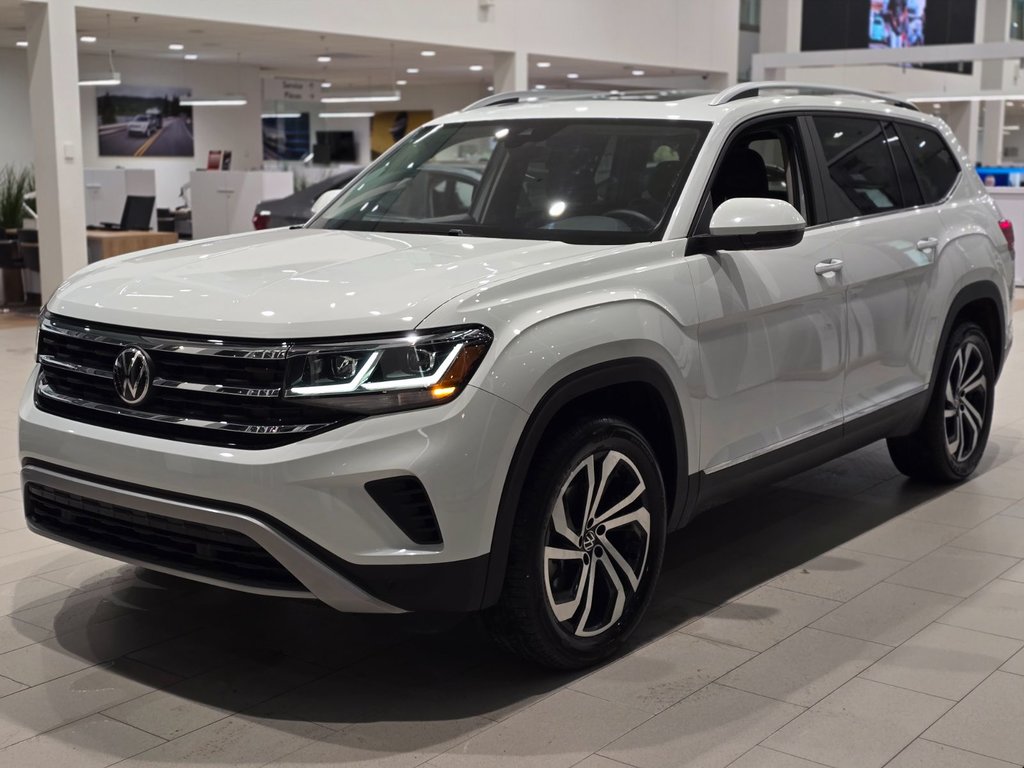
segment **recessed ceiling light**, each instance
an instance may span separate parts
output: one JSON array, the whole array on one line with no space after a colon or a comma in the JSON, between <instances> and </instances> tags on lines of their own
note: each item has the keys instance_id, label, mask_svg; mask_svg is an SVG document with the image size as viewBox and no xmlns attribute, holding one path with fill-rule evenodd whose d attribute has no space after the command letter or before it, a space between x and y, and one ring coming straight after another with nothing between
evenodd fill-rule
<instances>
[{"instance_id":1,"label":"recessed ceiling light","mask_svg":"<svg viewBox=\"0 0 1024 768\"><path fill-rule=\"evenodd\" d=\"M569 79L577 79L579 78L579 74L575 73L569 73L565 76Z\"/></svg>"},{"instance_id":2,"label":"recessed ceiling light","mask_svg":"<svg viewBox=\"0 0 1024 768\"><path fill-rule=\"evenodd\" d=\"M172 51L179 51L184 50L185 45L178 43L173 43L168 45L168 49Z\"/></svg>"},{"instance_id":3,"label":"recessed ceiling light","mask_svg":"<svg viewBox=\"0 0 1024 768\"><path fill-rule=\"evenodd\" d=\"M1014 102L1011 101L1007 101L1006 104L1007 107L1012 107L1014 106Z\"/></svg>"},{"instance_id":4,"label":"recessed ceiling light","mask_svg":"<svg viewBox=\"0 0 1024 768\"><path fill-rule=\"evenodd\" d=\"M97 37L90 35L82 35L80 38L80 42L85 43L93 43L97 42Z\"/></svg>"},{"instance_id":5,"label":"recessed ceiling light","mask_svg":"<svg viewBox=\"0 0 1024 768\"><path fill-rule=\"evenodd\" d=\"M400 80L396 80L396 85L400 86L404 86L407 85L408 81L404 79L398 79Z\"/></svg>"},{"instance_id":6,"label":"recessed ceiling light","mask_svg":"<svg viewBox=\"0 0 1024 768\"><path fill-rule=\"evenodd\" d=\"M547 68L551 67L551 63L546 61L542 61L537 63L537 67L542 68Z\"/></svg>"},{"instance_id":7,"label":"recessed ceiling light","mask_svg":"<svg viewBox=\"0 0 1024 768\"><path fill-rule=\"evenodd\" d=\"M490 85L485 89L489 92L494 92L495 89L493 85Z\"/></svg>"},{"instance_id":8,"label":"recessed ceiling light","mask_svg":"<svg viewBox=\"0 0 1024 768\"><path fill-rule=\"evenodd\" d=\"M933 109L939 109L941 108L941 104L937 103L935 103L931 106L933 106Z\"/></svg>"},{"instance_id":9,"label":"recessed ceiling light","mask_svg":"<svg viewBox=\"0 0 1024 768\"><path fill-rule=\"evenodd\" d=\"M635 76L642 76L646 75L645 70L639 69L636 69L632 70L632 75Z\"/></svg>"},{"instance_id":10,"label":"recessed ceiling light","mask_svg":"<svg viewBox=\"0 0 1024 768\"><path fill-rule=\"evenodd\" d=\"M198 59L198 54L193 53L189 53L184 55L184 60L194 61Z\"/></svg>"},{"instance_id":11,"label":"recessed ceiling light","mask_svg":"<svg viewBox=\"0 0 1024 768\"><path fill-rule=\"evenodd\" d=\"M331 56L325 55L321 55L316 58L319 63L328 63L332 61Z\"/></svg>"},{"instance_id":12,"label":"recessed ceiling light","mask_svg":"<svg viewBox=\"0 0 1024 768\"><path fill-rule=\"evenodd\" d=\"M483 66L481 65L472 65L469 67L470 71L478 72L483 70Z\"/></svg>"},{"instance_id":13,"label":"recessed ceiling light","mask_svg":"<svg viewBox=\"0 0 1024 768\"><path fill-rule=\"evenodd\" d=\"M326 82L326 81L321 83L321 88L328 89L329 89L333 86L331 82Z\"/></svg>"},{"instance_id":14,"label":"recessed ceiling light","mask_svg":"<svg viewBox=\"0 0 1024 768\"><path fill-rule=\"evenodd\" d=\"M420 52L420 55L424 57L432 57L436 56L436 52L432 50L424 50Z\"/></svg>"},{"instance_id":15,"label":"recessed ceiling light","mask_svg":"<svg viewBox=\"0 0 1024 768\"><path fill-rule=\"evenodd\" d=\"M538 84L534 86L536 90L544 90L548 87L547 86L543 84Z\"/></svg>"},{"instance_id":16,"label":"recessed ceiling light","mask_svg":"<svg viewBox=\"0 0 1024 768\"><path fill-rule=\"evenodd\" d=\"M418 74L420 70L418 68L414 67L410 67L405 70L409 74Z\"/></svg>"},{"instance_id":17,"label":"recessed ceiling light","mask_svg":"<svg viewBox=\"0 0 1024 768\"><path fill-rule=\"evenodd\" d=\"M30 44L26 41L16 41L16 46L20 48L27 48Z\"/></svg>"}]
</instances>

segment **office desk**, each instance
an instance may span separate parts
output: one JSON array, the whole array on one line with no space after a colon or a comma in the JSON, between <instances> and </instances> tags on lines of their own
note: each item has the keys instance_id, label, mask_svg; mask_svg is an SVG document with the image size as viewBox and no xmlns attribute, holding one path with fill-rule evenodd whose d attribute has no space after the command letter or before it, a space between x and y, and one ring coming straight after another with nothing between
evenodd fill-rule
<instances>
[{"instance_id":1,"label":"office desk","mask_svg":"<svg viewBox=\"0 0 1024 768\"><path fill-rule=\"evenodd\" d=\"M155 247L177 243L178 239L177 234L172 232L144 231L124 231L90 230L87 234L89 263L124 254Z\"/></svg>"}]
</instances>

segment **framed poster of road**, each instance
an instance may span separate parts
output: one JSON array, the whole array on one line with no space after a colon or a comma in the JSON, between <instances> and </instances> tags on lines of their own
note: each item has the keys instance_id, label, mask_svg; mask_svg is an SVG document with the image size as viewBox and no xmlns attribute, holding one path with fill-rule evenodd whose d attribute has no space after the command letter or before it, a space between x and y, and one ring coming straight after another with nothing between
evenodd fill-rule
<instances>
[{"instance_id":1,"label":"framed poster of road","mask_svg":"<svg viewBox=\"0 0 1024 768\"><path fill-rule=\"evenodd\" d=\"M97 87L97 123L100 156L169 157L192 157L194 153L191 107L181 105L181 100L190 97L190 89L166 87L125 86Z\"/></svg>"}]
</instances>

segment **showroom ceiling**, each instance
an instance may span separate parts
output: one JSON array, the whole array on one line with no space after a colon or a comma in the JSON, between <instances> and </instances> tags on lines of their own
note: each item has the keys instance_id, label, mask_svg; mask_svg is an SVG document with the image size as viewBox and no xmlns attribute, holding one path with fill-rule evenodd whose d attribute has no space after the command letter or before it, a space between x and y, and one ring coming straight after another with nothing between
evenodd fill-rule
<instances>
[{"instance_id":1,"label":"showroom ceiling","mask_svg":"<svg viewBox=\"0 0 1024 768\"><path fill-rule=\"evenodd\" d=\"M148 15L112 13L79 7L77 14L81 53L116 54L139 58L180 61L185 68L192 60L210 63L240 63L258 66L274 74L321 79L341 88L393 86L395 80L407 80L409 85L491 83L493 75L492 51L391 41L371 38L274 29L242 24L227 24ZM692 74L684 71L633 64L620 64L532 56L530 60L530 84L552 87L573 87L585 83L610 83L619 88L635 80L638 86L649 85L650 79ZM22 8L0 3L0 47L13 47L26 36Z\"/></svg>"}]
</instances>

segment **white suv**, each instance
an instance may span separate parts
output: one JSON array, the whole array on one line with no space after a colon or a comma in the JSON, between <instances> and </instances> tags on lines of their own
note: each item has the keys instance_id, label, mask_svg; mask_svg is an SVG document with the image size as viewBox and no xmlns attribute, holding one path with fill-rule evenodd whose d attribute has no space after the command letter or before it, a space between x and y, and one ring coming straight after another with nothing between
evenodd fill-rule
<instances>
[{"instance_id":1,"label":"white suv","mask_svg":"<svg viewBox=\"0 0 1024 768\"><path fill-rule=\"evenodd\" d=\"M305 226L186 243L94 264L59 287L41 317L37 365L20 407L20 445L26 516L33 531L145 567L251 592L321 600L345 612L483 611L498 640L512 650L555 668L588 665L614 652L639 623L658 577L666 535L722 499L886 437L897 468L914 477L955 483L974 471L986 445L998 372L1011 342L1012 233L943 122L881 96L755 83L708 95L652 94L642 98L499 96L421 127L366 170L327 209ZM465 189L421 171L447 164L476 168L480 182Z\"/></svg>"}]
</instances>

